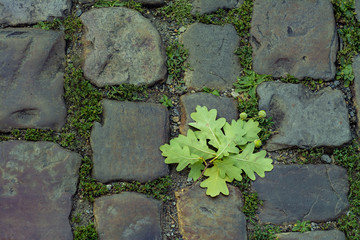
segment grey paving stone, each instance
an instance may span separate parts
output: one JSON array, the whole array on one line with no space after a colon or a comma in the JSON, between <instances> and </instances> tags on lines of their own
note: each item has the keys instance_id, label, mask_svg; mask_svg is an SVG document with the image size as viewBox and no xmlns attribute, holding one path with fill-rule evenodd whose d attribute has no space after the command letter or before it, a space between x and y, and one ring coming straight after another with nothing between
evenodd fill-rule
<instances>
[{"instance_id":1,"label":"grey paving stone","mask_svg":"<svg viewBox=\"0 0 360 240\"><path fill-rule=\"evenodd\" d=\"M0 217L1 239L12 239L21 240L36 239L40 240L57 239L72 240L73 236L69 222L69 217L72 206L72 196L75 192L78 179L78 170L80 166L81 158L78 154L68 151L53 143L47 142L37 142L9 141L0 143Z\"/></svg>"},{"instance_id":2,"label":"grey paving stone","mask_svg":"<svg viewBox=\"0 0 360 240\"><path fill-rule=\"evenodd\" d=\"M340 90L334 90L326 88L316 93L312 92L306 87L300 84L291 84L275 82L266 82L261 84L257 87L257 91L259 98L259 109L265 110L273 119L275 123L275 128L278 133L272 136L267 142L266 149L272 151L291 147L308 148L324 146L333 147L342 145L352 140L348 116L348 113L343 94Z\"/></svg>"},{"instance_id":3,"label":"grey paving stone","mask_svg":"<svg viewBox=\"0 0 360 240\"><path fill-rule=\"evenodd\" d=\"M48 128L59 131L65 122L66 114L66 110L63 98L64 70L65 42L62 32L20 28L8 28L0 30L0 107L0 131L9 131L13 128Z\"/></svg>"},{"instance_id":4,"label":"grey paving stone","mask_svg":"<svg viewBox=\"0 0 360 240\"><path fill-rule=\"evenodd\" d=\"M360 132L360 55L359 55L355 57L354 56L353 62L352 69L353 67L353 72L355 77L353 85L353 103L356 109L357 115L357 129L358 135Z\"/></svg>"},{"instance_id":5,"label":"grey paving stone","mask_svg":"<svg viewBox=\"0 0 360 240\"><path fill-rule=\"evenodd\" d=\"M334 78L336 70L335 66L336 54L338 47L336 28L332 5L329 0L314 1L310 0L286 0L282 1L274 0L255 0L251 26L251 44L253 48L253 67L256 72L260 74L270 74L277 78L289 74L301 79L305 77L311 77L316 79L331 80Z\"/></svg>"},{"instance_id":6,"label":"grey paving stone","mask_svg":"<svg viewBox=\"0 0 360 240\"><path fill-rule=\"evenodd\" d=\"M346 239L344 233L338 230L331 230L329 231L314 231L302 233L286 233L276 234L279 240L330 240L328 239L335 240L344 240Z\"/></svg>"},{"instance_id":7,"label":"grey paving stone","mask_svg":"<svg viewBox=\"0 0 360 240\"><path fill-rule=\"evenodd\" d=\"M6 26L11 25L13 26L21 24L34 24L40 21L49 21L57 17L62 17L70 11L71 5L71 0L49 0L45 1L41 0L0 0L0 25Z\"/></svg>"},{"instance_id":8,"label":"grey paving stone","mask_svg":"<svg viewBox=\"0 0 360 240\"><path fill-rule=\"evenodd\" d=\"M347 198L348 188L348 183L346 169L338 166L325 164L317 165L305 164L307 165L275 165L273 170L266 174L265 178L259 178L252 183L252 189L258 193L259 200L263 200L263 205L259 210L259 220L263 223L282 224L293 223L298 220L303 221L307 220L317 222L322 222L334 220L346 212L349 206Z\"/></svg>"},{"instance_id":9,"label":"grey paving stone","mask_svg":"<svg viewBox=\"0 0 360 240\"><path fill-rule=\"evenodd\" d=\"M161 204L159 201L148 198L144 195L137 193L124 192L116 195L101 197L95 200L94 205L95 226L99 235L99 239L104 240L112 240L116 239L127 240L161 240L161 235L160 216Z\"/></svg>"},{"instance_id":10,"label":"grey paving stone","mask_svg":"<svg viewBox=\"0 0 360 240\"><path fill-rule=\"evenodd\" d=\"M167 166L164 162L164 157L161 156L160 146L168 142L169 130L169 121L168 112L165 106L157 104L147 103L121 102L108 100L103 100L103 124L95 122L94 126L91 133L91 144L93 151L93 159L94 163L93 176L101 182L107 182L117 180L135 181L146 182L167 175L169 170Z\"/></svg>"},{"instance_id":11,"label":"grey paving stone","mask_svg":"<svg viewBox=\"0 0 360 240\"><path fill-rule=\"evenodd\" d=\"M223 90L230 89L240 73L241 69L238 57L234 52L235 52L239 45L239 37L234 27L229 24L223 26L215 25L208 25L200 23L194 23L180 37L180 41L182 41L185 48L189 50L188 62L191 69L186 70L184 78L185 84L191 89L195 89L200 90L205 87Z\"/></svg>"},{"instance_id":12,"label":"grey paving stone","mask_svg":"<svg viewBox=\"0 0 360 240\"><path fill-rule=\"evenodd\" d=\"M196 110L196 105L205 106L209 109L208 110L212 109L216 109L218 114L218 118L225 118L230 123L232 119L238 119L238 115L237 104L236 100L226 97L221 97L215 96L209 93L196 93L194 94L188 94L180 96L181 116L180 133L186 135L187 131L189 127L188 123L193 122L190 116L190 114Z\"/></svg>"},{"instance_id":13,"label":"grey paving stone","mask_svg":"<svg viewBox=\"0 0 360 240\"><path fill-rule=\"evenodd\" d=\"M238 4L242 4L243 0L197 0L193 0L192 3L192 8L193 6L191 13L194 14L198 13L202 14L214 12L221 8L228 9L235 8Z\"/></svg>"},{"instance_id":14,"label":"grey paving stone","mask_svg":"<svg viewBox=\"0 0 360 240\"><path fill-rule=\"evenodd\" d=\"M137 85L151 85L165 78L167 71L165 63L166 59L165 50L161 41L160 35L150 21L144 17L139 12L126 8L119 7L115 8L104 8L94 9L84 13L81 17L84 27L85 34L83 35L84 51L84 62L83 66L84 74L91 82L100 87L107 85L117 85L127 83Z\"/></svg>"},{"instance_id":15,"label":"grey paving stone","mask_svg":"<svg viewBox=\"0 0 360 240\"><path fill-rule=\"evenodd\" d=\"M356 16L357 20L360 21L360 0L355 0L355 4Z\"/></svg>"},{"instance_id":16,"label":"grey paving stone","mask_svg":"<svg viewBox=\"0 0 360 240\"><path fill-rule=\"evenodd\" d=\"M229 196L220 195L214 198L212 198L206 195L206 189L200 188L198 184L192 188L186 188L175 192L175 196L177 201L177 206L180 232L185 240L211 239L234 240L245 240L247 239L245 215L241 211L243 206L242 195L238 188L228 185L229 191Z\"/></svg>"}]
</instances>

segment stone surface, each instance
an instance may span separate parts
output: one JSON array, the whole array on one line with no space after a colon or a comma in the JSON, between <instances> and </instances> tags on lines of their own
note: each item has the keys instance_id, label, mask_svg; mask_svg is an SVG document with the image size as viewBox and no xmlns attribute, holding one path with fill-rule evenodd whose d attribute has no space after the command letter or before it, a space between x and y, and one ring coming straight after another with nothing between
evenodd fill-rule
<instances>
[{"instance_id":1,"label":"stone surface","mask_svg":"<svg viewBox=\"0 0 360 240\"><path fill-rule=\"evenodd\" d=\"M192 8L193 6L191 13L194 14L198 13L202 14L214 12L221 8L228 9L235 8L238 4L238 2L243 2L243 0L239 1L240 0L193 0L192 3Z\"/></svg>"},{"instance_id":2,"label":"stone surface","mask_svg":"<svg viewBox=\"0 0 360 240\"><path fill-rule=\"evenodd\" d=\"M357 20L360 21L360 0L355 0L355 4L356 16Z\"/></svg>"},{"instance_id":3,"label":"stone surface","mask_svg":"<svg viewBox=\"0 0 360 240\"><path fill-rule=\"evenodd\" d=\"M0 107L0 131L8 131L14 128L50 128L54 130L60 130L65 122L66 114L66 110L64 102L62 98L64 79L63 81L64 70L65 43L62 32L20 28L8 28L0 30Z\"/></svg>"},{"instance_id":4,"label":"stone surface","mask_svg":"<svg viewBox=\"0 0 360 240\"><path fill-rule=\"evenodd\" d=\"M330 240L328 239L335 240L344 240L346 239L344 233L338 230L331 230L329 231L314 231L302 233L286 233L276 234L279 240Z\"/></svg>"},{"instance_id":5,"label":"stone surface","mask_svg":"<svg viewBox=\"0 0 360 240\"><path fill-rule=\"evenodd\" d=\"M205 87L223 90L230 89L240 73L241 69L238 56L234 53L239 46L239 37L234 27L229 24L223 26L215 25L209 25L198 23L194 23L180 37L180 41L182 41L189 54L187 62L188 61L191 69L186 70L184 78L185 84L191 89L196 89L200 90Z\"/></svg>"},{"instance_id":6,"label":"stone surface","mask_svg":"<svg viewBox=\"0 0 360 240\"><path fill-rule=\"evenodd\" d=\"M277 78L289 74L303 80L304 77L309 77L317 79L330 80L334 78L336 70L335 66L336 54L338 47L338 43L332 5L329 0L286 0L282 1L276 0L255 0L251 26L251 44L253 48L253 67L256 72L260 74L270 74Z\"/></svg>"},{"instance_id":7,"label":"stone surface","mask_svg":"<svg viewBox=\"0 0 360 240\"><path fill-rule=\"evenodd\" d=\"M37 142L9 141L0 143L0 219L1 239L15 239L19 240L36 239L42 240L55 239L73 239L71 228L69 222L69 217L72 206L72 196L75 192L78 179L78 170L80 166L81 159L79 155L66 150L53 143L47 142Z\"/></svg>"},{"instance_id":8,"label":"stone surface","mask_svg":"<svg viewBox=\"0 0 360 240\"><path fill-rule=\"evenodd\" d=\"M166 59L165 50L161 41L160 35L152 24L138 12L127 8L118 7L116 8L102 8L90 10L82 15L81 19L84 25L84 29L85 33L83 37L84 49L84 61L83 66L84 74L91 82L100 87L107 85L117 85L127 83L137 85L151 85L161 80L164 80L167 71L165 63Z\"/></svg>"},{"instance_id":9,"label":"stone surface","mask_svg":"<svg viewBox=\"0 0 360 240\"><path fill-rule=\"evenodd\" d=\"M104 240L112 240L116 239L127 240L160 240L161 238L160 215L161 203L156 200L148 198L144 195L137 193L125 192L120 194L109 196L104 196L95 200L94 205L95 226L99 235L99 239Z\"/></svg>"},{"instance_id":10,"label":"stone surface","mask_svg":"<svg viewBox=\"0 0 360 240\"><path fill-rule=\"evenodd\" d=\"M353 66L352 64L353 71L355 78L353 84L353 104L356 110L357 114L357 132L359 135L360 131L360 55L357 55L353 60Z\"/></svg>"},{"instance_id":11,"label":"stone surface","mask_svg":"<svg viewBox=\"0 0 360 240\"><path fill-rule=\"evenodd\" d=\"M190 114L196 110L196 105L205 106L209 109L208 110L212 109L216 109L218 113L218 118L226 118L229 123L230 123L232 119L238 119L238 115L237 104L236 100L226 97L221 97L215 96L209 93L196 93L194 94L190 94L184 95L180 97L181 115L180 133L186 135L187 131L189 127L188 123L193 122L190 116Z\"/></svg>"},{"instance_id":12,"label":"stone surface","mask_svg":"<svg viewBox=\"0 0 360 240\"><path fill-rule=\"evenodd\" d=\"M41 0L0 0L0 25L6 26L9 25L30 24L34 24L40 21L49 21L55 18L60 17L64 17L64 15L70 11L71 5L71 0L49 0L45 1Z\"/></svg>"},{"instance_id":13,"label":"stone surface","mask_svg":"<svg viewBox=\"0 0 360 240\"><path fill-rule=\"evenodd\" d=\"M291 84L276 82L266 82L261 84L257 87L257 91L259 98L259 109L265 110L275 123L275 129L278 133L272 136L267 142L266 149L270 151L291 147L308 148L324 146L334 147L335 146L340 146L352 140L348 116L348 113L343 94L340 90L333 90L326 88L316 93L312 92L306 87L300 84Z\"/></svg>"},{"instance_id":14,"label":"stone surface","mask_svg":"<svg viewBox=\"0 0 360 240\"><path fill-rule=\"evenodd\" d=\"M245 215L240 211L243 206L242 195L238 188L228 185L229 191L229 196L220 195L214 198L212 198L206 195L206 189L200 188L198 184L192 188L185 188L174 193L177 200L177 206L180 232L185 240L210 239L235 240L245 240L247 239Z\"/></svg>"},{"instance_id":15,"label":"stone surface","mask_svg":"<svg viewBox=\"0 0 360 240\"><path fill-rule=\"evenodd\" d=\"M136 2L139 2L144 5L151 6L155 6L164 5L165 3L165 1L163 0L136 0Z\"/></svg>"},{"instance_id":16,"label":"stone surface","mask_svg":"<svg viewBox=\"0 0 360 240\"><path fill-rule=\"evenodd\" d=\"M275 165L273 170L265 175L265 178L259 178L252 183L252 189L258 193L259 200L263 200L263 205L259 210L259 220L263 223L281 224L294 223L298 220L305 221L323 222L335 219L345 213L349 205L347 198L348 189L347 170L338 166L325 164L317 165L305 164L307 165Z\"/></svg>"},{"instance_id":17,"label":"stone surface","mask_svg":"<svg viewBox=\"0 0 360 240\"><path fill-rule=\"evenodd\" d=\"M94 163L93 176L101 182L107 182L117 180L135 181L146 182L164 176L168 174L168 168L164 161L159 147L168 142L169 130L169 122L168 111L163 105L147 103L122 102L107 100L103 100L103 124L95 122L94 126L91 133L91 144L93 151L93 159Z\"/></svg>"}]
</instances>

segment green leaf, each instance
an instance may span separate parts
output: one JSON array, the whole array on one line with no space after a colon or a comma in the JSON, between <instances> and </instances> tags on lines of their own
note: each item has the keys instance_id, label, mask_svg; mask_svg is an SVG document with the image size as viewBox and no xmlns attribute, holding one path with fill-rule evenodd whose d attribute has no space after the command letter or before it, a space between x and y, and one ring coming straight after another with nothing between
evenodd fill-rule
<instances>
[{"instance_id":1,"label":"green leaf","mask_svg":"<svg viewBox=\"0 0 360 240\"><path fill-rule=\"evenodd\" d=\"M224 127L223 127L225 135L229 138L230 138L238 145L243 145L247 143L247 141L245 137L244 137L247 133L247 132L244 128L244 121L243 121L240 119L236 121L234 120L232 120L231 125L227 123L225 123Z\"/></svg>"},{"instance_id":2,"label":"green leaf","mask_svg":"<svg viewBox=\"0 0 360 240\"><path fill-rule=\"evenodd\" d=\"M221 178L225 178L227 176L232 181L235 179L239 181L243 180L242 179L241 172L242 174L242 169L237 167L236 164L237 161L233 159L229 158L225 158L224 160L218 160L214 161L214 165L215 165L218 167L219 171L219 175Z\"/></svg>"},{"instance_id":3,"label":"green leaf","mask_svg":"<svg viewBox=\"0 0 360 240\"><path fill-rule=\"evenodd\" d=\"M227 187L226 182L231 182L231 180L227 177L224 178L220 177L218 168L215 164L213 167L206 169L204 175L210 177L200 183L200 187L205 188L207 188L206 194L212 197L218 196L221 193L225 195L229 195L229 191Z\"/></svg>"},{"instance_id":4,"label":"green leaf","mask_svg":"<svg viewBox=\"0 0 360 240\"><path fill-rule=\"evenodd\" d=\"M200 107L202 106L197 106L196 108L196 112L195 112L191 114L191 118L195 121L197 122L193 123L189 123L189 125L199 130L201 130L195 135L200 139L208 139L212 141L214 146L216 147L220 145L220 143L217 137L218 132L222 130L221 129L224 125L226 121L225 118L216 119L217 114L217 110L213 109L209 111L208 110L206 106Z\"/></svg>"},{"instance_id":5,"label":"green leaf","mask_svg":"<svg viewBox=\"0 0 360 240\"><path fill-rule=\"evenodd\" d=\"M190 150L188 146L181 147L176 141L172 140L171 139L170 144L171 145L167 144L163 145L160 148L161 151L163 156L168 157L165 159L165 163L170 164L174 163L178 163L176 170L179 171L183 170L184 168L190 164L194 164L200 160L198 159L202 160L201 159L198 155L190 153Z\"/></svg>"},{"instance_id":6,"label":"green leaf","mask_svg":"<svg viewBox=\"0 0 360 240\"><path fill-rule=\"evenodd\" d=\"M269 158L265 158L266 154L264 150L254 154L253 152L255 147L255 143L249 143L245 148L241 154L230 155L224 158L224 161L230 160L235 161L235 166L243 170L251 180L255 180L256 179L255 174L256 173L261 177L265 177L265 171L271 171L273 168L272 161L273 160Z\"/></svg>"},{"instance_id":7,"label":"green leaf","mask_svg":"<svg viewBox=\"0 0 360 240\"><path fill-rule=\"evenodd\" d=\"M199 161L195 163L188 166L190 169L190 171L188 177L193 179L195 182L201 175L202 170L206 167L204 166L202 161Z\"/></svg>"},{"instance_id":8,"label":"green leaf","mask_svg":"<svg viewBox=\"0 0 360 240\"><path fill-rule=\"evenodd\" d=\"M216 159L223 158L224 156L228 156L231 153L239 153L239 149L237 148L233 138L231 138L225 135L220 131L217 134L219 146L215 146L219 149L218 150L216 154ZM211 141L209 141L209 144L214 145L214 143L211 139Z\"/></svg>"},{"instance_id":9,"label":"green leaf","mask_svg":"<svg viewBox=\"0 0 360 240\"><path fill-rule=\"evenodd\" d=\"M186 136L182 135L179 135L178 138L173 139L172 141L177 142L181 147L188 146L190 150L190 152L197 155L202 157L205 160L215 157L216 155L215 151L209 148L207 144L206 140L198 140L194 132L190 129L189 129Z\"/></svg>"},{"instance_id":10,"label":"green leaf","mask_svg":"<svg viewBox=\"0 0 360 240\"><path fill-rule=\"evenodd\" d=\"M253 119L248 120L250 121L244 122L243 120L243 127L246 132L246 133L244 137L248 142L252 142L257 139L259 139L258 134L261 130L258 126L259 126L259 123L254 121Z\"/></svg>"}]
</instances>

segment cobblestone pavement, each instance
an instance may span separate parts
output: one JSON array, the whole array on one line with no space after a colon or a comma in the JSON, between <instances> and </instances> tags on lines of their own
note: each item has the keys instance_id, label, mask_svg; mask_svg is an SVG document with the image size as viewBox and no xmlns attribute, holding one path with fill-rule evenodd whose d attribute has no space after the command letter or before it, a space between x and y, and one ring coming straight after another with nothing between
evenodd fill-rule
<instances>
[{"instance_id":1,"label":"cobblestone pavement","mask_svg":"<svg viewBox=\"0 0 360 240\"><path fill-rule=\"evenodd\" d=\"M134 1L130 6L118 1L109 1L115 7L99 7L103 1L83 0L27 0L25 4L18 0L0 0L0 137L0 240L11 239L21 240L80 239L80 233L88 239L121 240L193 239L210 240L254 239L255 226L279 226L278 239L346 239L345 234L334 227L337 220L349 211L349 188L348 173L345 168L335 163L332 151L350 143L356 136L356 120L359 116L360 57L354 59L355 84L352 92L336 79L336 58L340 47L333 7L330 0L313 1L307 0L254 0L248 47L252 46L253 70L260 74L268 74L276 78L292 75L298 79L297 84L274 81L260 84L257 89L260 109L264 109L274 121L274 133L263 145L274 162L274 169L262 178L258 178L249 185L247 191L256 192L261 203L252 222L243 210L248 200L238 187L229 185L230 195L211 198L197 185L191 188L185 173L179 173L165 163L159 148L173 137L187 131L191 113L197 105L218 109L219 117L225 117L229 121L239 117L238 96L232 84L244 73L237 51L244 38L232 24L216 25L192 21L176 23L158 12L161 7L171 6L177 1L141 0L142 9L137 9ZM179 79L170 78L169 47L174 41L180 41L188 51L187 66ZM226 0L194 0L191 14L213 12L221 8L228 9L239 8L248 1ZM312 165L290 160L296 151L320 147L324 150ZM155 194L159 185L147 183L164 181L169 175L173 182L162 197ZM310 78L322 79L320 91L312 91L302 83ZM308 224L310 232L287 233L299 221ZM123 93L119 86L133 87L133 93ZM45 25L45 21L53 22L53 26ZM87 93L75 89L91 89Z\"/></svg>"}]
</instances>

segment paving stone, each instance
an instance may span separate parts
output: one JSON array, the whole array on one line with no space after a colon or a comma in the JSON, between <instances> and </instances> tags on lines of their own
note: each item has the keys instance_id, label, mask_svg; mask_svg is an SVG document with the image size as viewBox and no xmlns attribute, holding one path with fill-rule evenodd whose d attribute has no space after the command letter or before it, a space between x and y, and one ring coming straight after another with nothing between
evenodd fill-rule
<instances>
[{"instance_id":1,"label":"paving stone","mask_svg":"<svg viewBox=\"0 0 360 240\"><path fill-rule=\"evenodd\" d=\"M200 90L205 87L223 90L230 89L240 73L241 69L238 57L234 52L235 52L239 45L239 37L234 27L229 24L223 26L215 25L208 25L200 23L194 23L180 37L180 41L182 41L189 54L187 62L188 61L191 69L186 70L184 77L185 84L191 89Z\"/></svg>"},{"instance_id":2,"label":"paving stone","mask_svg":"<svg viewBox=\"0 0 360 240\"><path fill-rule=\"evenodd\" d=\"M293 223L298 220L305 221L323 222L333 220L345 213L349 205L347 198L348 188L348 183L346 169L338 166L325 164L317 165L306 164L308 165L275 165L273 170L266 174L265 178L259 178L252 183L252 189L258 193L259 200L263 200L263 205L259 210L259 219L262 223L283 224Z\"/></svg>"},{"instance_id":3,"label":"paving stone","mask_svg":"<svg viewBox=\"0 0 360 240\"><path fill-rule=\"evenodd\" d=\"M344 233L338 230L331 230L329 231L314 231L302 233L286 233L276 234L279 240L327 240L331 239L332 240L344 240L346 239Z\"/></svg>"},{"instance_id":4,"label":"paving stone","mask_svg":"<svg viewBox=\"0 0 360 240\"><path fill-rule=\"evenodd\" d=\"M83 38L84 48L84 61L83 68L85 77L100 88L106 85L117 85L127 83L137 85L151 85L165 78L167 71L165 63L166 59L165 49L162 44L160 36L158 32L148 19L144 17L137 11L126 8L119 7L117 8L104 8L94 9L84 13L81 17L84 27L85 34Z\"/></svg>"},{"instance_id":5,"label":"paving stone","mask_svg":"<svg viewBox=\"0 0 360 240\"><path fill-rule=\"evenodd\" d=\"M139 2L144 5L151 6L155 6L164 5L165 3L165 1L163 0L136 0L136 2Z\"/></svg>"},{"instance_id":6,"label":"paving stone","mask_svg":"<svg viewBox=\"0 0 360 240\"><path fill-rule=\"evenodd\" d=\"M99 235L99 239L104 240L111 240L115 239L128 240L161 240L161 235L160 216L161 204L159 201L148 198L144 195L137 193L126 192L115 195L101 197L95 200L94 205L95 227L97 230Z\"/></svg>"},{"instance_id":7,"label":"paving stone","mask_svg":"<svg viewBox=\"0 0 360 240\"><path fill-rule=\"evenodd\" d=\"M168 112L165 106L159 104L126 102L122 102L107 100L103 100L103 124L95 122L91 134L91 144L93 151L93 159L94 163L93 176L101 182L107 182L117 180L135 181L146 182L167 175L169 170L159 149L160 146L168 142L169 130L169 121Z\"/></svg>"},{"instance_id":8,"label":"paving stone","mask_svg":"<svg viewBox=\"0 0 360 240\"><path fill-rule=\"evenodd\" d=\"M64 102L62 98L64 79L63 81L64 71L65 42L62 32L20 28L9 28L0 30L0 77L1 81L0 86L0 131L9 131L13 128L48 128L59 131L65 122L66 114L66 110Z\"/></svg>"},{"instance_id":9,"label":"paving stone","mask_svg":"<svg viewBox=\"0 0 360 240\"><path fill-rule=\"evenodd\" d=\"M357 115L357 129L358 135L360 132L360 55L359 55L355 57L354 57L352 66L355 78L354 80L353 87L353 103L356 109Z\"/></svg>"},{"instance_id":10,"label":"paving stone","mask_svg":"<svg viewBox=\"0 0 360 240\"><path fill-rule=\"evenodd\" d=\"M202 14L214 12L221 8L228 9L235 8L238 4L242 4L243 0L197 0L193 0L192 3L192 8L193 6L191 13L194 14L198 13Z\"/></svg>"},{"instance_id":11,"label":"paving stone","mask_svg":"<svg viewBox=\"0 0 360 240\"><path fill-rule=\"evenodd\" d=\"M177 207L180 232L185 240L210 239L235 240L245 240L247 239L245 215L241 211L243 206L242 195L238 188L228 185L229 191L229 196L220 195L214 198L212 198L206 195L206 189L200 188L198 184L192 188L186 188L175 192L175 196L177 201Z\"/></svg>"},{"instance_id":12,"label":"paving stone","mask_svg":"<svg viewBox=\"0 0 360 240\"><path fill-rule=\"evenodd\" d=\"M277 78L289 74L299 79L309 77L317 79L330 80L334 78L336 72L335 63L338 44L335 22L332 5L329 0L314 1L312 0L286 0L282 1L274 0L258 0L254 2L254 7L251 25L251 44L253 48L253 67L256 72L260 74L270 74Z\"/></svg>"},{"instance_id":13,"label":"paving stone","mask_svg":"<svg viewBox=\"0 0 360 240\"><path fill-rule=\"evenodd\" d=\"M352 140L348 116L348 113L343 94L340 90L333 90L330 88L326 88L316 93L312 92L306 87L300 84L292 84L276 82L267 82L261 84L257 87L257 91L259 98L259 109L265 110L273 119L275 123L275 128L278 133L272 136L267 142L266 149L272 151L291 147L308 148L324 146L333 147L342 145Z\"/></svg>"},{"instance_id":14,"label":"paving stone","mask_svg":"<svg viewBox=\"0 0 360 240\"><path fill-rule=\"evenodd\" d=\"M236 100L226 97L221 97L215 96L209 93L196 93L194 94L190 94L182 95L180 98L181 114L181 118L180 133L186 135L187 131L189 127L188 123L195 122L191 119L190 114L196 110L196 105L205 106L209 109L208 110L212 109L216 109L218 113L218 118L225 118L230 123L232 119L238 119L238 115L237 104Z\"/></svg>"},{"instance_id":15,"label":"paving stone","mask_svg":"<svg viewBox=\"0 0 360 240\"><path fill-rule=\"evenodd\" d=\"M0 0L0 25L6 26L11 25L28 24L32 24L36 23L40 21L49 21L55 18L60 17L64 17L66 13L70 12L71 4L71 0L49 0L45 1L41 0Z\"/></svg>"},{"instance_id":16,"label":"paving stone","mask_svg":"<svg viewBox=\"0 0 360 240\"><path fill-rule=\"evenodd\" d=\"M40 240L57 239L61 239L68 240L73 239L71 228L69 222L69 217L72 206L72 196L75 192L78 179L78 171L81 161L81 157L77 154L66 150L53 143L44 142L8 141L0 143L0 219L1 239L15 239L19 240L36 239Z\"/></svg>"},{"instance_id":17,"label":"paving stone","mask_svg":"<svg viewBox=\"0 0 360 240\"><path fill-rule=\"evenodd\" d=\"M355 5L356 17L359 22L360 20L360 0L355 0Z\"/></svg>"}]
</instances>

